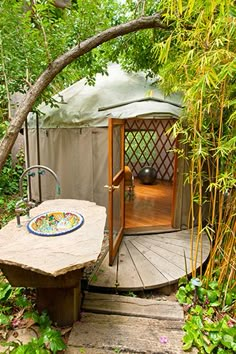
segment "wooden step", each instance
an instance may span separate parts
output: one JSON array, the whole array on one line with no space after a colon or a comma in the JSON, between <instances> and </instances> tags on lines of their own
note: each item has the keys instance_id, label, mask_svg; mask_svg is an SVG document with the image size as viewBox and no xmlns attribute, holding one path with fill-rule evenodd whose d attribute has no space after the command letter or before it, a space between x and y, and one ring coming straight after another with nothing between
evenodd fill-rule
<instances>
[{"instance_id":1,"label":"wooden step","mask_svg":"<svg viewBox=\"0 0 236 354\"><path fill-rule=\"evenodd\" d=\"M135 297L108 294L90 293L86 293L85 296L82 307L83 311L96 313L107 314L111 314L129 316L141 317L157 319L172 320L183 320L184 318L182 307L177 302L173 301L168 301L152 299L147 299Z\"/></svg>"}]
</instances>

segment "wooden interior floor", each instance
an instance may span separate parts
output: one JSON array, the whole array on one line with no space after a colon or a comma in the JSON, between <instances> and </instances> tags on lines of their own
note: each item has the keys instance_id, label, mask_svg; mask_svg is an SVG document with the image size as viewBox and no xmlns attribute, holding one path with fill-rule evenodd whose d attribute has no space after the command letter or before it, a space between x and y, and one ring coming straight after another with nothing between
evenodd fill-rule
<instances>
[{"instance_id":1,"label":"wooden interior floor","mask_svg":"<svg viewBox=\"0 0 236 354\"><path fill-rule=\"evenodd\" d=\"M125 205L125 229L143 227L156 227L158 226L162 228L171 227L171 210L172 204L173 184L170 182L157 180L155 184L151 185L147 185L141 184L139 180L135 178L134 197L131 199L126 198Z\"/></svg>"},{"instance_id":2,"label":"wooden interior floor","mask_svg":"<svg viewBox=\"0 0 236 354\"><path fill-rule=\"evenodd\" d=\"M191 253L190 230L184 230L168 233L131 236L125 236L120 247L119 253L112 267L108 266L108 253L89 282L89 286L96 290L107 289L121 291L138 291L142 290L162 288L172 284L176 284L180 278L186 275L185 260L186 256L187 269L187 273L191 274ZM206 261L210 251L210 243L207 236L203 234L202 241L202 255L198 254L197 268Z\"/></svg>"}]
</instances>

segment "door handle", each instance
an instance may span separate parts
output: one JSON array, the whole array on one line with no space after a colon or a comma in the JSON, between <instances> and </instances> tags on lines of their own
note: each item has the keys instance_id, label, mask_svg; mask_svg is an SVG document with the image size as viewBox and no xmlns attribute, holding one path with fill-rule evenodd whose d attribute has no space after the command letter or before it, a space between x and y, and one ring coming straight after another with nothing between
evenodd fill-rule
<instances>
[{"instance_id":1,"label":"door handle","mask_svg":"<svg viewBox=\"0 0 236 354\"><path fill-rule=\"evenodd\" d=\"M114 186L116 185L110 185L112 186L106 185L105 184L104 188L107 188L109 192L111 192L116 189L119 189L120 187L120 185Z\"/></svg>"}]
</instances>

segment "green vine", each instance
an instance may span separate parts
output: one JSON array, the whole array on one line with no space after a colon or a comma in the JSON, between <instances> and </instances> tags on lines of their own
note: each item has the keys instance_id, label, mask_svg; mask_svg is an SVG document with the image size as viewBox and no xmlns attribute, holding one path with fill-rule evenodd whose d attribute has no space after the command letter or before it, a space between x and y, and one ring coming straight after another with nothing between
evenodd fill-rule
<instances>
[{"instance_id":1,"label":"green vine","mask_svg":"<svg viewBox=\"0 0 236 354\"><path fill-rule=\"evenodd\" d=\"M207 353L220 354L233 354L236 350L236 322L235 318L236 312L236 286L226 290L225 285L218 285L217 280L212 280L207 286L197 278L193 278L188 282L184 279L181 280L179 289L176 296L179 302L184 307L186 318L183 328L186 333L183 338L183 349L188 350L193 347L197 348L201 354Z\"/></svg>"},{"instance_id":2,"label":"green vine","mask_svg":"<svg viewBox=\"0 0 236 354\"><path fill-rule=\"evenodd\" d=\"M0 278L0 345L5 348L1 353L21 354L32 353L42 354L51 353L55 353L66 348L66 346L59 331L53 327L51 322L46 312L39 314L34 308L34 292L23 288L13 288L2 275ZM31 339L28 343L23 344L18 340L8 342L8 338L10 334L20 328L25 328L32 329L36 336Z\"/></svg>"},{"instance_id":3,"label":"green vine","mask_svg":"<svg viewBox=\"0 0 236 354\"><path fill-rule=\"evenodd\" d=\"M24 170L25 163L23 151L19 151L16 162L13 166L13 164L11 156L9 156L0 175L0 228L4 226L8 221L14 217L15 204L18 198L19 190L19 180Z\"/></svg>"}]
</instances>

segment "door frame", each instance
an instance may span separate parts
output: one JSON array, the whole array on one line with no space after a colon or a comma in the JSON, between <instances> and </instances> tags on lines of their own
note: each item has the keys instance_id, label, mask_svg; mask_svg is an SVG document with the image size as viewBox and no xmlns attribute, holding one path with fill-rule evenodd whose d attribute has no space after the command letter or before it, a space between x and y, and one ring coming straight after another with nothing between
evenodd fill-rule
<instances>
[{"instance_id":1,"label":"door frame","mask_svg":"<svg viewBox=\"0 0 236 354\"><path fill-rule=\"evenodd\" d=\"M176 210L177 204L180 208L180 203L181 203L177 198L177 194L179 183L179 159L176 152L174 152L173 174L173 187L171 200L171 204L170 223L171 223L170 228L164 229L164 230L159 227L154 225L150 226L146 226L133 228L125 228L124 230L126 234L134 234L132 233L142 234L150 232L158 232L165 231L163 232L179 230L180 228L180 222L176 217ZM176 138L175 147L178 147L179 143L178 138ZM125 158L125 149L123 152Z\"/></svg>"},{"instance_id":2,"label":"door frame","mask_svg":"<svg viewBox=\"0 0 236 354\"><path fill-rule=\"evenodd\" d=\"M124 137L125 127L125 120L109 118L108 121L108 187L108 215L109 237L109 265L112 266L117 254L120 245L123 237L124 224L125 220L124 201L124 161L125 141ZM120 126L119 140L120 144L119 155L120 153L120 164L119 169L114 175L114 153L113 149L114 127ZM119 207L120 212L119 229L114 241L114 215L113 211L114 205L114 194L118 189L119 195Z\"/></svg>"}]
</instances>

